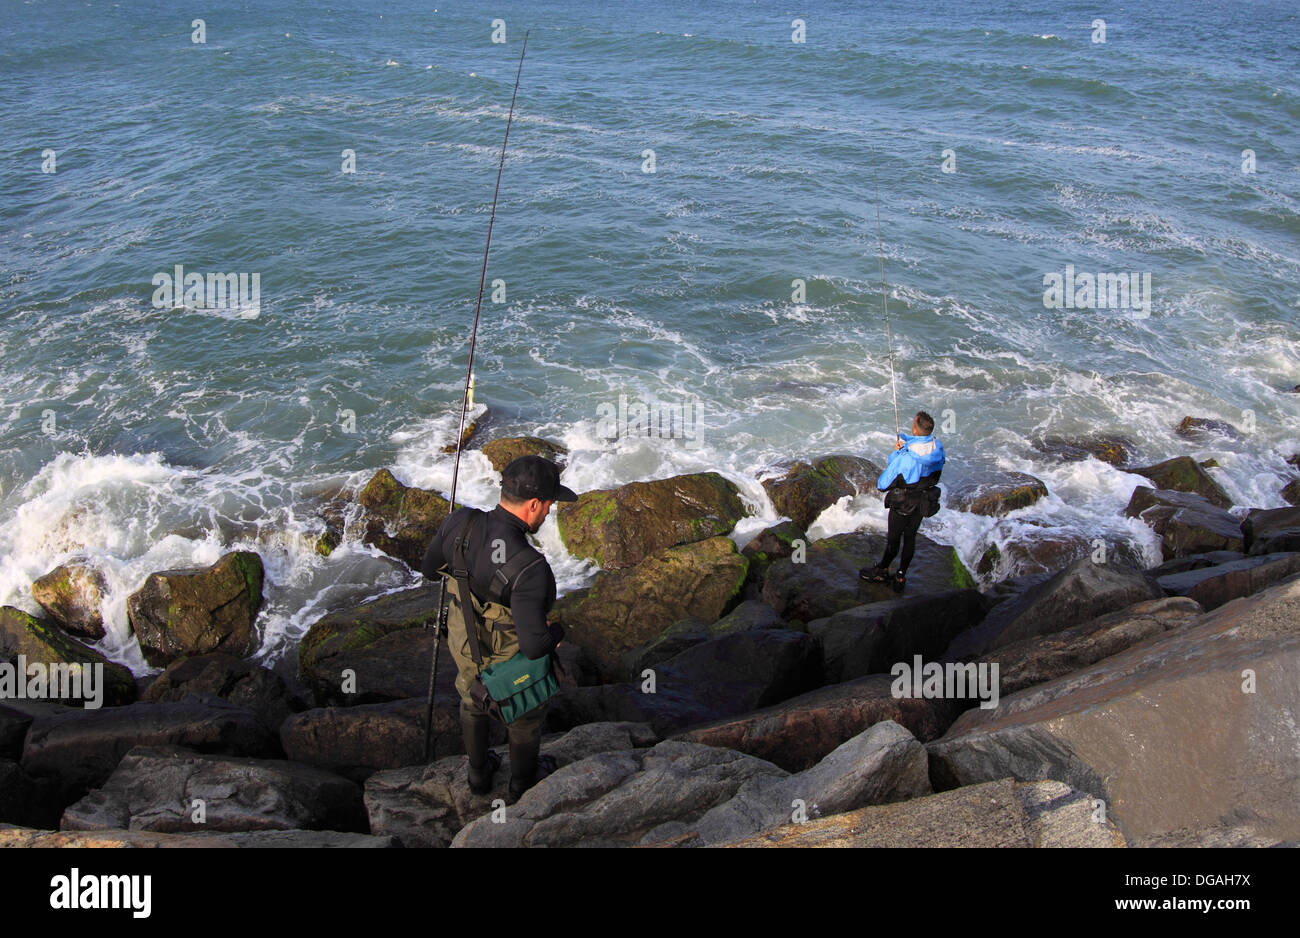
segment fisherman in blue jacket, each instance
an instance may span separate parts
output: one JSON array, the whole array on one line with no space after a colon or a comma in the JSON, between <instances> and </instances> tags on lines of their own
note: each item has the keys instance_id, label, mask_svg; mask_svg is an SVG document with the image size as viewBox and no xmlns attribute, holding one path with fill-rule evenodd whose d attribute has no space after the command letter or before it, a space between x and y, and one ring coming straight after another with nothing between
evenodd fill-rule
<instances>
[{"instance_id":1,"label":"fisherman in blue jacket","mask_svg":"<svg viewBox=\"0 0 1300 938\"><path fill-rule=\"evenodd\" d=\"M882 560L873 568L862 568L859 575L863 581L889 583L895 591L901 593L905 587L906 572L914 553L916 536L923 518L937 512L939 492L937 485L946 458L942 444L933 437L934 419L923 410L915 415L911 434L899 433L895 448L877 483L879 490L886 492L885 505L889 509L887 542ZM890 565L899 552L900 540L902 551L897 573L891 576L889 572Z\"/></svg>"}]
</instances>

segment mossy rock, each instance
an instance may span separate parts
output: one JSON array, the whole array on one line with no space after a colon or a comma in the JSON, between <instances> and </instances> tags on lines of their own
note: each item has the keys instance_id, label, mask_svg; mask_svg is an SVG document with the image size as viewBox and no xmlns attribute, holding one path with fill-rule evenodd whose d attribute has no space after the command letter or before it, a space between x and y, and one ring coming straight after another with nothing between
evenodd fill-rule
<instances>
[{"instance_id":1,"label":"mossy rock","mask_svg":"<svg viewBox=\"0 0 1300 938\"><path fill-rule=\"evenodd\" d=\"M729 538L721 536L661 550L629 569L600 571L591 587L564 595L552 610L551 618L562 623L567 631L566 641L582 647L589 653L605 681L619 679L623 654L651 641L671 625L691 617L711 624L738 602L749 564Z\"/></svg>"},{"instance_id":2,"label":"mossy rock","mask_svg":"<svg viewBox=\"0 0 1300 938\"><path fill-rule=\"evenodd\" d=\"M1295 479L1288 483L1280 492L1281 496L1291 505L1296 506L1300 506L1300 479Z\"/></svg>"},{"instance_id":3,"label":"mossy rock","mask_svg":"<svg viewBox=\"0 0 1300 938\"><path fill-rule=\"evenodd\" d=\"M561 444L536 437L525 436L521 437L502 437L484 443L481 450L491 463L494 470L500 472L517 458L530 455L539 456L563 466L568 450Z\"/></svg>"},{"instance_id":4,"label":"mossy rock","mask_svg":"<svg viewBox=\"0 0 1300 938\"><path fill-rule=\"evenodd\" d=\"M341 692L341 676L344 669L362 670L360 663L365 659L368 667L390 653L396 656L386 668L391 672L415 667L427 680L428 656L422 649L417 652L418 661L398 660L429 644L420 641L385 643L390 636L415 630L424 633L427 624L430 642L433 634L432 624L437 612L440 583L426 582L419 586L327 614L312 625L300 643L298 651L299 674L320 705L352 705L408 696L412 681L404 676L400 682L405 688L401 695L386 693L382 679L368 678L357 694L349 696ZM448 663L440 660L440 668Z\"/></svg>"},{"instance_id":5,"label":"mossy rock","mask_svg":"<svg viewBox=\"0 0 1300 938\"><path fill-rule=\"evenodd\" d=\"M86 666L103 665L103 704L111 706L127 704L135 700L137 688L131 672L123 666L110 661L100 653L82 644L59 629L54 623L41 620L13 606L0 607L0 661L13 662L21 655L28 666L34 663L48 665L61 664ZM73 704L85 698L72 698L63 702Z\"/></svg>"},{"instance_id":6,"label":"mossy rock","mask_svg":"<svg viewBox=\"0 0 1300 938\"><path fill-rule=\"evenodd\" d=\"M714 471L645 482L634 482L615 489L586 492L576 502L560 504L557 520L560 534L566 548L576 556L594 560L606 569L625 569L666 548L705 540L729 533L746 513L736 485Z\"/></svg>"},{"instance_id":7,"label":"mossy rock","mask_svg":"<svg viewBox=\"0 0 1300 938\"><path fill-rule=\"evenodd\" d=\"M1196 460L1188 456L1180 456L1151 466L1135 468L1130 471L1152 480L1156 488L1160 489L1199 494L1216 506L1225 509L1232 507L1233 503L1230 497Z\"/></svg>"},{"instance_id":8,"label":"mossy rock","mask_svg":"<svg viewBox=\"0 0 1300 938\"><path fill-rule=\"evenodd\" d=\"M998 517L1028 507L1049 494L1045 483L1035 477L1022 473L1009 473L1005 479L992 483L983 483L964 486L951 493L949 500L950 507L982 516Z\"/></svg>"},{"instance_id":9,"label":"mossy rock","mask_svg":"<svg viewBox=\"0 0 1300 938\"><path fill-rule=\"evenodd\" d=\"M70 562L59 566L32 583L32 598L57 622L68 632L94 641L104 637L105 631L102 615L102 604L106 587L103 574L97 569L81 562Z\"/></svg>"},{"instance_id":10,"label":"mossy rock","mask_svg":"<svg viewBox=\"0 0 1300 938\"><path fill-rule=\"evenodd\" d=\"M485 407L483 411L475 418L468 420L461 434L459 444L462 451L469 441L487 420L490 411ZM439 451L444 454L454 454L457 450L457 443L450 443L443 446Z\"/></svg>"},{"instance_id":11,"label":"mossy rock","mask_svg":"<svg viewBox=\"0 0 1300 938\"><path fill-rule=\"evenodd\" d=\"M805 531L822 512L841 498L867 492L879 495L876 484L881 473L881 468L869 460L850 455L830 455L808 462L799 462L789 466L784 475L761 482L777 511L788 518Z\"/></svg>"},{"instance_id":12,"label":"mossy rock","mask_svg":"<svg viewBox=\"0 0 1300 938\"><path fill-rule=\"evenodd\" d=\"M262 605L263 567L260 556L253 552L235 551L225 555L209 567L168 570L151 574L140 589L127 598L127 613L146 661L155 666L163 666L179 657L218 651L241 658L251 654L259 647L253 624Z\"/></svg>"},{"instance_id":13,"label":"mossy rock","mask_svg":"<svg viewBox=\"0 0 1300 938\"><path fill-rule=\"evenodd\" d=\"M1035 439L1032 444L1039 451L1066 461L1078 461L1091 457L1118 468L1128 462L1133 446L1132 442L1122 437L1103 436L1075 437L1051 436Z\"/></svg>"},{"instance_id":14,"label":"mossy rock","mask_svg":"<svg viewBox=\"0 0 1300 938\"><path fill-rule=\"evenodd\" d=\"M380 469L357 494L357 501L365 511L363 542L379 549L415 570L419 570L429 542L449 513L449 502L435 492L405 485L398 481L388 469Z\"/></svg>"},{"instance_id":15,"label":"mossy rock","mask_svg":"<svg viewBox=\"0 0 1300 938\"><path fill-rule=\"evenodd\" d=\"M1225 421L1209 418L1201 418L1186 416L1174 429L1179 435L1193 439L1202 439L1214 434L1221 435L1234 440L1241 440L1242 434L1236 427Z\"/></svg>"},{"instance_id":16,"label":"mossy rock","mask_svg":"<svg viewBox=\"0 0 1300 938\"><path fill-rule=\"evenodd\" d=\"M887 588L860 585L859 570L875 565L883 555L885 536L866 532L854 532L823 539L811 544L802 563L794 563L792 558L781 559L772 564L766 576L762 597L783 619L810 622L866 602L898 598ZM917 536L915 555L907 575L906 597L975 587L975 581L952 546L938 544L921 534Z\"/></svg>"},{"instance_id":17,"label":"mossy rock","mask_svg":"<svg viewBox=\"0 0 1300 938\"><path fill-rule=\"evenodd\" d=\"M792 521L786 521L765 529L748 542L741 552L751 562L747 579L746 595L755 598L761 594L762 582L768 568L778 559L791 556L800 543L805 551L809 540L806 532Z\"/></svg>"}]
</instances>

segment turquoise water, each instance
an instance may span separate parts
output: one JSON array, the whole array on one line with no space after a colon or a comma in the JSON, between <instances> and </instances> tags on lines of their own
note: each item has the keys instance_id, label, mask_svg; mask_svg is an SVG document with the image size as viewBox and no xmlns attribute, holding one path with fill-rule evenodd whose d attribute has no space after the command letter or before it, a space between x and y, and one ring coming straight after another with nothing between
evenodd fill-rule
<instances>
[{"instance_id":1,"label":"turquoise water","mask_svg":"<svg viewBox=\"0 0 1300 938\"><path fill-rule=\"evenodd\" d=\"M797 12L767 4L365 4L320 11L276 2L206 6L206 43L191 42L191 15L166 4L5 3L0 25L0 119L7 145L0 167L0 601L33 609L29 582L66 557L89 554L110 578L108 652L140 669L121 602L155 568L210 561L236 545L258 549L269 564L264 656L276 659L327 605L408 583L407 573L355 543L324 560L309 550L320 495L390 465L405 482L448 489L452 462L437 451L453 434L493 184L524 29L530 30L487 276L505 281L505 302L484 302L476 367L477 400L491 409L490 433L535 433L564 440L573 451L569 475L579 490L708 468L738 481L756 513L736 539L776 519L756 480L780 458L846 450L883 460L894 423L876 233L876 176L900 408L939 416L952 483L1014 468L1043 477L1053 497L1006 522L944 510L927 527L973 562L991 540L1036 535L1122 540L1151 555L1151 534L1119 516L1137 478L1091 461L1061 466L1027 445L1034 433L1114 433L1134 441L1139 463L1184 454L1218 459L1215 476L1241 505L1278 506L1300 412L1300 339L1300 168L1298 164L1300 25L1294 4L1139 4L1101 13L1088 4L814 4ZM189 271L258 273L259 312L155 307L153 276L181 264ZM1151 311L1044 308L1043 276L1067 270L1151 274ZM602 438L598 414L622 396L698 406L696 439ZM876 503L860 498L828 510L813 534L881 525ZM1185 441L1172 428L1186 414L1224 419L1244 430L1240 440ZM462 464L462 497L488 503L495 478L480 455ZM586 582L591 569L563 553L550 522L541 535L567 588ZM506 43L491 42L494 17L506 20ZM806 43L790 41L795 16L806 21ZM1106 43L1093 42L1095 17L1106 18Z\"/></svg>"}]
</instances>

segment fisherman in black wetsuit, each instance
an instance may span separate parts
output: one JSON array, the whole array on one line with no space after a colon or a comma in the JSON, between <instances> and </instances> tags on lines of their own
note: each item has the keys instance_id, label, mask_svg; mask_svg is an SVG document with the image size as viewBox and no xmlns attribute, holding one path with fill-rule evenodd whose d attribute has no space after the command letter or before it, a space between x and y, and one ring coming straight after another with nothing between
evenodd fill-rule
<instances>
[{"instance_id":1,"label":"fisherman in black wetsuit","mask_svg":"<svg viewBox=\"0 0 1300 938\"><path fill-rule=\"evenodd\" d=\"M937 509L938 492L936 486L946 459L942 444L933 437L934 421L928 413L921 411L915 415L911 434L899 433L894 450L878 481L878 489L886 492L885 505L889 509L887 541L883 558L874 568L861 568L860 578L868 582L889 582L896 592L903 592L907 569L913 557L916 536L923 518ZM902 552L897 573L891 576L888 569L901 546Z\"/></svg>"},{"instance_id":2,"label":"fisherman in black wetsuit","mask_svg":"<svg viewBox=\"0 0 1300 938\"><path fill-rule=\"evenodd\" d=\"M576 501L577 495L560 483L560 467L538 456L524 456L513 461L503 470L500 503L489 512L461 507L446 519L428 545L421 568L426 577L433 578L453 567L456 538L464 536L469 585L477 616L467 616L456 601L455 582L448 579L448 647L458 667L456 687L461 699L460 720L468 762L469 787L477 794L488 794L501 757L488 750L490 715L473 696L482 669L522 654L530 659L547 659L563 639L564 631L558 623L548 623L546 617L556 598L556 581L544 556L530 543L527 534L537 532L555 501ZM539 756L541 729L547 706L544 702L508 724L510 767L509 803L513 803L537 780L539 767L545 775L555 767L550 757ZM476 631L477 643L472 643L466 619L481 621Z\"/></svg>"}]
</instances>

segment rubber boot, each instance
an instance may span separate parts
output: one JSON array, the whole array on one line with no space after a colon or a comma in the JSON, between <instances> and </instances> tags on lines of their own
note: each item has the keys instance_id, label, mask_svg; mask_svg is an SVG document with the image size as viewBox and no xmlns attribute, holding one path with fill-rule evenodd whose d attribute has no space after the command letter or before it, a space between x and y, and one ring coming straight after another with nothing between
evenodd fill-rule
<instances>
[{"instance_id":1,"label":"rubber boot","mask_svg":"<svg viewBox=\"0 0 1300 938\"><path fill-rule=\"evenodd\" d=\"M491 760L488 746L489 742L490 720L487 714L468 714L462 711L460 715L460 722L465 749L468 756L468 783L472 792L481 795L489 793L492 786L493 775L499 760Z\"/></svg>"},{"instance_id":2,"label":"rubber boot","mask_svg":"<svg viewBox=\"0 0 1300 938\"><path fill-rule=\"evenodd\" d=\"M509 756L511 776L506 804L514 804L537 781L538 758L540 750L540 739L520 743L511 739L509 746Z\"/></svg>"}]
</instances>

